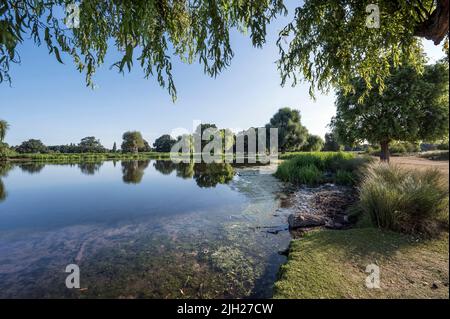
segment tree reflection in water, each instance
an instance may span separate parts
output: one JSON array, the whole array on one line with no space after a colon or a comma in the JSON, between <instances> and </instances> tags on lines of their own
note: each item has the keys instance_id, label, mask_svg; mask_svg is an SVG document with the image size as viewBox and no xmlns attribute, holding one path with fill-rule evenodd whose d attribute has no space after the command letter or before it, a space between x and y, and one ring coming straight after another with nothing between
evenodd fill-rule
<instances>
[{"instance_id":1,"label":"tree reflection in water","mask_svg":"<svg viewBox=\"0 0 450 319\"><path fill-rule=\"evenodd\" d=\"M7 196L7 192L6 191L5 186L2 180L2 177L6 177L8 172L12 169L12 165L8 162L0 162L0 202L5 200Z\"/></svg>"},{"instance_id":2,"label":"tree reflection in water","mask_svg":"<svg viewBox=\"0 0 450 319\"><path fill-rule=\"evenodd\" d=\"M139 184L141 181L143 177L145 169L147 168L150 162L150 160L136 160L132 161L122 161L121 166L122 164L122 168L123 176L122 178L124 183L131 184Z\"/></svg>"},{"instance_id":3,"label":"tree reflection in water","mask_svg":"<svg viewBox=\"0 0 450 319\"><path fill-rule=\"evenodd\" d=\"M157 171L165 175L171 174L175 170L177 176L185 179L194 178L199 187L214 187L218 184L225 184L231 181L234 175L234 168L228 163L213 163L209 164L203 163L175 163L171 161L163 160L157 160L153 165Z\"/></svg>"},{"instance_id":4,"label":"tree reflection in water","mask_svg":"<svg viewBox=\"0 0 450 319\"><path fill-rule=\"evenodd\" d=\"M93 175L97 172L98 172L101 167L103 164L103 162L85 162L83 163L79 163L78 166L81 172L86 175Z\"/></svg>"},{"instance_id":5,"label":"tree reflection in water","mask_svg":"<svg viewBox=\"0 0 450 319\"><path fill-rule=\"evenodd\" d=\"M31 174L36 174L40 172L45 167L45 163L37 162L27 162L25 163L19 163L18 165L24 173L25 172Z\"/></svg>"},{"instance_id":6,"label":"tree reflection in water","mask_svg":"<svg viewBox=\"0 0 450 319\"><path fill-rule=\"evenodd\" d=\"M156 160L153 164L154 168L163 175L168 175L175 171L177 177L185 179L193 178L199 187L214 187L218 184L225 184L231 181L234 175L234 169L229 163L213 163L209 164L201 163L175 163L169 160ZM131 184L139 184L142 180L144 173L151 160L136 160L132 161L121 161L123 177L122 178L124 183ZM4 183L1 178L6 176L8 171L14 166L7 162L0 162L0 201L4 201L7 195ZM84 175L93 175L98 171L104 162L85 162L76 164ZM28 162L30 163L20 163L16 165L24 172L31 174L38 174L44 167L45 163Z\"/></svg>"}]
</instances>

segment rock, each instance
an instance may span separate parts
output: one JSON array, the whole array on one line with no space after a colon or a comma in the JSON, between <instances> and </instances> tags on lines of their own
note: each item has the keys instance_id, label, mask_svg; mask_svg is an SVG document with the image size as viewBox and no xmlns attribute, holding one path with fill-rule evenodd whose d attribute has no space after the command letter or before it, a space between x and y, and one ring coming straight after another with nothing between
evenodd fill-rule
<instances>
[{"instance_id":1,"label":"rock","mask_svg":"<svg viewBox=\"0 0 450 319\"><path fill-rule=\"evenodd\" d=\"M344 226L340 223L331 221L327 221L329 222L326 222L325 227L329 229L342 229Z\"/></svg>"},{"instance_id":2,"label":"rock","mask_svg":"<svg viewBox=\"0 0 450 319\"><path fill-rule=\"evenodd\" d=\"M431 289L436 290L434 289L438 289L438 287L437 283L434 282L431 287Z\"/></svg>"},{"instance_id":3,"label":"rock","mask_svg":"<svg viewBox=\"0 0 450 319\"><path fill-rule=\"evenodd\" d=\"M325 225L326 221L326 219L322 216L315 215L311 214L300 214L298 215L293 214L289 215L288 220L289 228L292 229L308 227L314 227L321 226Z\"/></svg>"}]
</instances>

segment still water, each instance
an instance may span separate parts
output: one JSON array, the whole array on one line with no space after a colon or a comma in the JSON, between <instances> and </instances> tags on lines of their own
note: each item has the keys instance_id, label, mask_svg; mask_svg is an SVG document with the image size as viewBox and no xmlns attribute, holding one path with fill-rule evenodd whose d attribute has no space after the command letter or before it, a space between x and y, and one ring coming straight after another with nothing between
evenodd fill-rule
<instances>
[{"instance_id":1,"label":"still water","mask_svg":"<svg viewBox=\"0 0 450 319\"><path fill-rule=\"evenodd\" d=\"M286 260L279 252L286 249L290 239L286 227L286 213L280 207L279 194L283 192L283 185L271 175L269 167L234 167L228 164L176 164L169 161L147 160L73 164L42 164L38 163L0 164L0 298L28 297L34 298L223 298L270 297L279 266ZM79 265L81 289L67 289L65 267L69 264Z\"/></svg>"}]
</instances>

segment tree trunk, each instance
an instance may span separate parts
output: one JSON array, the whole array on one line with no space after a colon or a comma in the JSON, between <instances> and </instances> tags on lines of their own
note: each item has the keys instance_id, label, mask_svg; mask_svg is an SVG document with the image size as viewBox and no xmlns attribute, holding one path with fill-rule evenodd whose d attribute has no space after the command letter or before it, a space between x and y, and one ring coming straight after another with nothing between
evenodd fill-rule
<instances>
[{"instance_id":1,"label":"tree trunk","mask_svg":"<svg viewBox=\"0 0 450 319\"><path fill-rule=\"evenodd\" d=\"M439 45L448 33L449 29L449 0L438 0L437 5L434 11L428 16L427 16L426 20L417 25L414 35L419 37L423 37L428 40L432 40L435 45Z\"/></svg>"},{"instance_id":2,"label":"tree trunk","mask_svg":"<svg viewBox=\"0 0 450 319\"><path fill-rule=\"evenodd\" d=\"M388 140L380 143L381 148L380 159L382 162L389 163L390 159L389 144Z\"/></svg>"}]
</instances>

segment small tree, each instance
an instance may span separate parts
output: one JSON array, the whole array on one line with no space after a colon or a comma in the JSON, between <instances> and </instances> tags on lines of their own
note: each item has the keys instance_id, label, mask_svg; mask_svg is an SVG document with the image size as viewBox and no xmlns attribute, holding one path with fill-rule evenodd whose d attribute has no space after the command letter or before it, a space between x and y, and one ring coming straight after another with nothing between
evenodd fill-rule
<instances>
[{"instance_id":1,"label":"small tree","mask_svg":"<svg viewBox=\"0 0 450 319\"><path fill-rule=\"evenodd\" d=\"M21 145L16 148L17 153L46 153L48 152L48 148L40 141L42 140L33 139L29 139L31 140L23 141Z\"/></svg>"},{"instance_id":2,"label":"small tree","mask_svg":"<svg viewBox=\"0 0 450 319\"><path fill-rule=\"evenodd\" d=\"M303 146L302 150L305 151L314 152L319 151L323 148L324 144L324 141L320 136L316 135L309 135L307 139L307 143Z\"/></svg>"},{"instance_id":3,"label":"small tree","mask_svg":"<svg viewBox=\"0 0 450 319\"><path fill-rule=\"evenodd\" d=\"M94 136L90 136L82 139L78 145L80 152L98 153L105 152L106 149L103 146L100 142L100 140L95 138Z\"/></svg>"},{"instance_id":4,"label":"small tree","mask_svg":"<svg viewBox=\"0 0 450 319\"><path fill-rule=\"evenodd\" d=\"M116 142L114 142L112 150L113 153L116 153L117 151L117 147Z\"/></svg>"},{"instance_id":5,"label":"small tree","mask_svg":"<svg viewBox=\"0 0 450 319\"><path fill-rule=\"evenodd\" d=\"M303 145L307 143L308 132L306 128L301 124L301 120L300 111L286 107L279 109L277 113L271 118L269 123L266 125L266 129L274 128L278 128L278 145L279 149L283 152L288 151L293 151L300 150Z\"/></svg>"},{"instance_id":6,"label":"small tree","mask_svg":"<svg viewBox=\"0 0 450 319\"><path fill-rule=\"evenodd\" d=\"M170 152L172 147L176 142L176 140L169 135L168 134L164 134L155 140L153 147L154 147L156 152Z\"/></svg>"},{"instance_id":7,"label":"small tree","mask_svg":"<svg viewBox=\"0 0 450 319\"><path fill-rule=\"evenodd\" d=\"M139 149L145 146L144 141L144 140L141 133L137 131L128 131L123 134L123 142L121 146L123 152L131 152L138 153Z\"/></svg>"},{"instance_id":8,"label":"small tree","mask_svg":"<svg viewBox=\"0 0 450 319\"><path fill-rule=\"evenodd\" d=\"M4 120L0 120L0 142L4 142L3 141L6 135L6 133L9 128L9 124Z\"/></svg>"},{"instance_id":9,"label":"small tree","mask_svg":"<svg viewBox=\"0 0 450 319\"><path fill-rule=\"evenodd\" d=\"M323 149L325 151L338 151L342 150L342 146L340 145L335 133L331 132L325 134L325 141Z\"/></svg>"},{"instance_id":10,"label":"small tree","mask_svg":"<svg viewBox=\"0 0 450 319\"><path fill-rule=\"evenodd\" d=\"M150 152L151 150L151 148L148 142L144 139L143 141L144 145L143 147L139 148L139 152Z\"/></svg>"},{"instance_id":11,"label":"small tree","mask_svg":"<svg viewBox=\"0 0 450 319\"><path fill-rule=\"evenodd\" d=\"M336 101L337 111L336 117L332 121L332 126L336 131L340 140L346 144L352 144L366 140L371 143L378 143L381 147L381 153L380 157L382 161L390 161L389 144L393 141L402 141L415 142L421 140L434 140L448 135L449 110L448 105L448 64L441 62L431 65L426 65L423 74L418 73L413 67L405 66L392 70L392 74L385 82L385 87L383 93L379 94L379 87L375 86L370 89L367 98L360 104L357 99L367 88L363 79L354 79L355 93L345 95L343 90L338 92Z\"/></svg>"}]
</instances>

